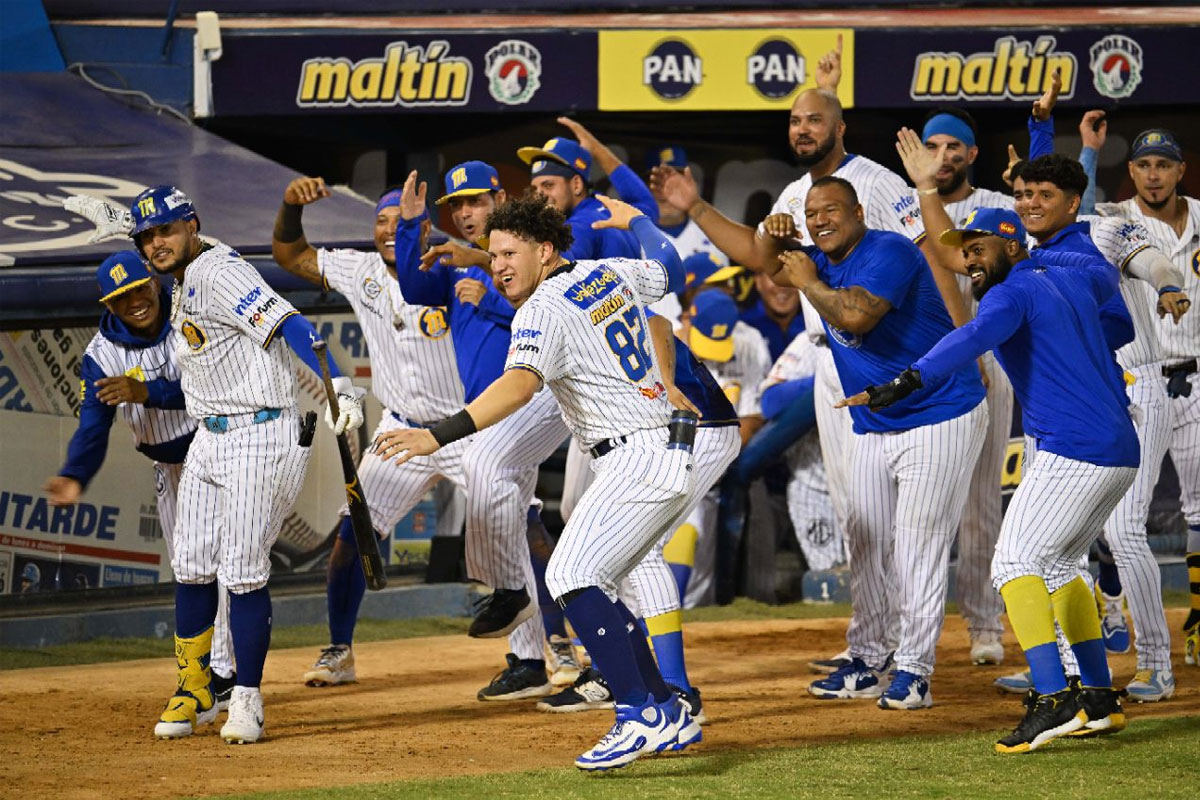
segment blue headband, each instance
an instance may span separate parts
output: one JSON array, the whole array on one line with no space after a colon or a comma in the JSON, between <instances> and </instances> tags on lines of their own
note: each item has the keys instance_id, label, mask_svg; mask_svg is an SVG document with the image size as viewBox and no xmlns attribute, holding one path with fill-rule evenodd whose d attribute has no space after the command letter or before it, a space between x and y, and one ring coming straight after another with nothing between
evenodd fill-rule
<instances>
[{"instance_id":1,"label":"blue headband","mask_svg":"<svg viewBox=\"0 0 1200 800\"><path fill-rule=\"evenodd\" d=\"M382 196L377 203L376 208L376 216L385 208L390 207L399 207L403 190L391 190ZM419 217L415 219L422 220L428 217L428 209L424 209Z\"/></svg>"},{"instance_id":2,"label":"blue headband","mask_svg":"<svg viewBox=\"0 0 1200 800\"><path fill-rule=\"evenodd\" d=\"M926 124L922 133L922 142L927 142L931 136L941 134L947 135L960 140L967 148L975 146L975 138L969 125L959 118L947 113L942 113L934 116Z\"/></svg>"}]
</instances>

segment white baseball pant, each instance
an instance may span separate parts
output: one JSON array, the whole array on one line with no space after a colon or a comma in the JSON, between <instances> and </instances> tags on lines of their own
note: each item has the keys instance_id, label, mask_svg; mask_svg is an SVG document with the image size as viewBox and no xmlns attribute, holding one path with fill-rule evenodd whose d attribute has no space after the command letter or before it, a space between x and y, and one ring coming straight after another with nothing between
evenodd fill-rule
<instances>
[{"instance_id":1,"label":"white baseball pant","mask_svg":"<svg viewBox=\"0 0 1200 800\"><path fill-rule=\"evenodd\" d=\"M797 541L811 570L830 570L846 561L846 550L843 532L837 525L820 450L819 433L815 430L809 432L788 450L786 457L791 475L788 482L786 495L789 514Z\"/></svg>"},{"instance_id":2,"label":"white baseball pant","mask_svg":"<svg viewBox=\"0 0 1200 800\"><path fill-rule=\"evenodd\" d=\"M1187 524L1192 532L1189 540L1196 535L1195 531L1200 530L1200 373L1193 373L1190 377L1192 389L1189 397L1167 398L1170 409L1170 441L1168 449L1180 481L1182 510ZM1166 381L1160 373L1154 380L1165 386Z\"/></svg>"}]
</instances>

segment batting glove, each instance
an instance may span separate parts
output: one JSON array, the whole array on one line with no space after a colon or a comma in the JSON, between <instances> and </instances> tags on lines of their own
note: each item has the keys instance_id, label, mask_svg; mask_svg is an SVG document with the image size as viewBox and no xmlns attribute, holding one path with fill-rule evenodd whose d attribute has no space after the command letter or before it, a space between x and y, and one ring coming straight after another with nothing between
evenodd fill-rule
<instances>
[{"instance_id":1,"label":"batting glove","mask_svg":"<svg viewBox=\"0 0 1200 800\"><path fill-rule=\"evenodd\" d=\"M363 409L363 399L366 394L366 389L354 386L349 378L344 376L339 376L332 380L338 405L338 417L336 421L332 418L330 405L326 409L325 420L328 426L337 434L356 429L362 425L364 420Z\"/></svg>"},{"instance_id":2,"label":"batting glove","mask_svg":"<svg viewBox=\"0 0 1200 800\"><path fill-rule=\"evenodd\" d=\"M869 408L874 410L892 405L924 386L919 372L910 367L889 383L877 386L867 386L865 390L869 398Z\"/></svg>"},{"instance_id":3,"label":"batting glove","mask_svg":"<svg viewBox=\"0 0 1200 800\"><path fill-rule=\"evenodd\" d=\"M93 197L84 195L71 195L63 203L66 210L83 216L96 226L96 230L88 240L88 244L102 242L110 239L128 237L134 226L130 211Z\"/></svg>"}]
</instances>

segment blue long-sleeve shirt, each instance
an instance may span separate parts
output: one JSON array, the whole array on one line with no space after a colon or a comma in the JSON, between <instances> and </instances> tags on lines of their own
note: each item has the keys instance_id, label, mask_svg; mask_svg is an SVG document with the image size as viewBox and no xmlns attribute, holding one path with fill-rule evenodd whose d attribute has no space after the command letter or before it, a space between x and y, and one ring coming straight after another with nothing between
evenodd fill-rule
<instances>
[{"instance_id":1,"label":"blue long-sleeve shirt","mask_svg":"<svg viewBox=\"0 0 1200 800\"><path fill-rule=\"evenodd\" d=\"M1117 293L1118 275L1102 258L1083 253L1035 253L1012 268L1005 280L993 287L981 298L976 318L946 335L912 366L919 372L925 387L913 396L933 390L990 349L1009 377L1022 411L1023 430L1037 441L1039 450L1102 466L1138 466L1140 453L1137 435L1125 406L1112 389L1112 355L1100 328L1098 307Z\"/></svg>"},{"instance_id":2,"label":"blue long-sleeve shirt","mask_svg":"<svg viewBox=\"0 0 1200 800\"><path fill-rule=\"evenodd\" d=\"M446 266L439 261L427 271L421 271L419 246L420 220L400 221L395 234L396 272L401 292L407 302L420 305L446 306L459 374L463 384L466 403L472 401L502 373L511 337L511 324L516 309L496 289L490 276L482 269L475 267L463 269ZM465 277L482 282L487 290L477 305L460 301L455 292L455 285Z\"/></svg>"},{"instance_id":3,"label":"blue long-sleeve shirt","mask_svg":"<svg viewBox=\"0 0 1200 800\"><path fill-rule=\"evenodd\" d=\"M576 205L567 220L574 237L573 245L563 254L568 260L594 260L613 257L639 258L639 249L636 237L629 231L610 229L595 230L591 226L596 220L609 218L609 213L595 197L590 195ZM623 201L643 212L653 224L658 220L658 206L647 186L627 165L621 164L610 175L611 182Z\"/></svg>"}]
</instances>

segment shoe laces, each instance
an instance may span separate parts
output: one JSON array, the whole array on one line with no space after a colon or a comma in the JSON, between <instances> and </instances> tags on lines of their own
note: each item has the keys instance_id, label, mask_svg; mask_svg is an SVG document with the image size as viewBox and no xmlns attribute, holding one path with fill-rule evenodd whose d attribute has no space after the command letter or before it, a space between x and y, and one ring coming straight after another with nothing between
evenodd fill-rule
<instances>
[{"instance_id":1,"label":"shoe laces","mask_svg":"<svg viewBox=\"0 0 1200 800\"><path fill-rule=\"evenodd\" d=\"M1105 596L1105 622L1111 627L1123 627L1125 623L1123 611L1123 599L1119 596L1114 598Z\"/></svg>"},{"instance_id":2,"label":"shoe laces","mask_svg":"<svg viewBox=\"0 0 1200 800\"><path fill-rule=\"evenodd\" d=\"M254 713L252 692L246 692L234 692L231 697L228 711L229 717L237 717L242 716L253 719Z\"/></svg>"},{"instance_id":3,"label":"shoe laces","mask_svg":"<svg viewBox=\"0 0 1200 800\"><path fill-rule=\"evenodd\" d=\"M892 681L887 691L888 696L893 697L906 697L909 693L913 684L920 680L920 676L900 669Z\"/></svg>"},{"instance_id":4,"label":"shoe laces","mask_svg":"<svg viewBox=\"0 0 1200 800\"><path fill-rule=\"evenodd\" d=\"M343 645L332 645L322 649L321 654L317 661L315 666L319 667L323 666L327 667L332 666L347 652L349 648Z\"/></svg>"}]
</instances>

